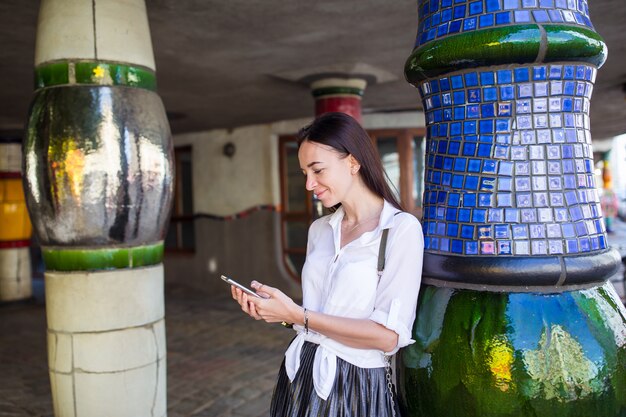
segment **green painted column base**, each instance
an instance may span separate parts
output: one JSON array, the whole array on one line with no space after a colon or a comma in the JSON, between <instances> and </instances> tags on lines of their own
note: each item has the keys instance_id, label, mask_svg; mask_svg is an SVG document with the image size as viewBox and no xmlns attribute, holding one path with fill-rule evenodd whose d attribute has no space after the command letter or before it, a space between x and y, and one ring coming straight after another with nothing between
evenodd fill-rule
<instances>
[{"instance_id":1,"label":"green painted column base","mask_svg":"<svg viewBox=\"0 0 626 417\"><path fill-rule=\"evenodd\" d=\"M155 265L162 262L163 256L163 241L156 244L132 247L88 249L68 249L44 247L42 251L44 262L47 270L52 271L88 271L114 269L134 268Z\"/></svg>"},{"instance_id":2,"label":"green painted column base","mask_svg":"<svg viewBox=\"0 0 626 417\"><path fill-rule=\"evenodd\" d=\"M416 343L402 350L398 362L398 390L405 417L614 417L626 415L626 311L609 282L602 286L581 290L558 293L503 293L441 288L425 285L421 293L413 335Z\"/></svg>"}]
</instances>

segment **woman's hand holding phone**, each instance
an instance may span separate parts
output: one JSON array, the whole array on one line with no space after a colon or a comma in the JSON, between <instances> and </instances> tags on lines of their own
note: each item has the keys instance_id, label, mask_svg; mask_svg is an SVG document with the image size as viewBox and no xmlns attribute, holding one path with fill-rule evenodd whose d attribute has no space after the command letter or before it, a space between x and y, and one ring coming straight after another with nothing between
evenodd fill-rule
<instances>
[{"instance_id":1,"label":"woman's hand holding phone","mask_svg":"<svg viewBox=\"0 0 626 417\"><path fill-rule=\"evenodd\" d=\"M244 312L257 320L263 320L269 323L301 323L303 320L301 307L294 303L292 299L279 290L275 288L262 284L256 281L252 281L251 286L256 292L258 296L249 295L241 289L235 286L231 286L231 292L234 298L240 305Z\"/></svg>"}]
</instances>

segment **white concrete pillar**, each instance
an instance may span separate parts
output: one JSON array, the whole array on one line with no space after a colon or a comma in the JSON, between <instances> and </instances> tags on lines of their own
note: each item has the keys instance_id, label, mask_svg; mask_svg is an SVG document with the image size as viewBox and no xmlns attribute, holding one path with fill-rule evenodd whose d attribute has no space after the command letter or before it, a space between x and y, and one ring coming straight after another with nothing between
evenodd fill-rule
<instances>
[{"instance_id":1,"label":"white concrete pillar","mask_svg":"<svg viewBox=\"0 0 626 417\"><path fill-rule=\"evenodd\" d=\"M24 148L26 197L46 267L46 301L50 379L55 417L161 417L166 415L166 353L163 290L163 239L171 205L173 186L172 141L164 107L156 91L156 76L146 10L143 0L43 0L40 9L35 60L35 91Z\"/></svg>"},{"instance_id":2,"label":"white concrete pillar","mask_svg":"<svg viewBox=\"0 0 626 417\"><path fill-rule=\"evenodd\" d=\"M163 268L160 264L150 267L123 270L74 273L69 278L67 273L46 272L46 293L50 379L53 393L55 416L83 416L98 417L121 416L166 416L166 349L163 301Z\"/></svg>"}]
</instances>

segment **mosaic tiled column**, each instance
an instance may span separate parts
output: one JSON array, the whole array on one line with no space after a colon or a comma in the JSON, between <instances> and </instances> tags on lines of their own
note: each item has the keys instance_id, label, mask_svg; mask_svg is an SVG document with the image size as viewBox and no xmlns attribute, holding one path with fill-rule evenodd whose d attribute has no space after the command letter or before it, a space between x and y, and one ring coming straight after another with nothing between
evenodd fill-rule
<instances>
[{"instance_id":1,"label":"mosaic tiled column","mask_svg":"<svg viewBox=\"0 0 626 417\"><path fill-rule=\"evenodd\" d=\"M362 121L361 102L361 98L366 87L367 83L365 79L357 78L322 78L311 83L311 88L315 101L316 108L315 110L316 116L330 112L339 112L348 114L360 122Z\"/></svg>"},{"instance_id":2,"label":"mosaic tiled column","mask_svg":"<svg viewBox=\"0 0 626 417\"><path fill-rule=\"evenodd\" d=\"M21 165L21 142L17 140L6 140L0 139L0 302L15 301L27 299L32 296L32 280L29 248L32 228L28 215L22 184Z\"/></svg>"},{"instance_id":3,"label":"mosaic tiled column","mask_svg":"<svg viewBox=\"0 0 626 417\"><path fill-rule=\"evenodd\" d=\"M406 66L406 78L420 89L428 125L423 227L425 234L424 277L414 332L416 343L403 352L399 367L401 400L409 416L484 416L626 416L626 312L607 278L616 271L620 258L608 245L595 182L588 111L597 69L606 58L605 44L592 28L585 0L420 0L417 45Z\"/></svg>"},{"instance_id":4,"label":"mosaic tiled column","mask_svg":"<svg viewBox=\"0 0 626 417\"><path fill-rule=\"evenodd\" d=\"M25 186L29 211L41 244L45 267L49 368L55 417L107 417L166 416L166 361L163 286L163 238L171 204L172 184L172 151L171 136L163 105L155 90L155 69L145 5L142 0L77 1L63 0L43 0L40 7L35 58L35 92L28 121L27 138L24 144Z\"/></svg>"}]
</instances>

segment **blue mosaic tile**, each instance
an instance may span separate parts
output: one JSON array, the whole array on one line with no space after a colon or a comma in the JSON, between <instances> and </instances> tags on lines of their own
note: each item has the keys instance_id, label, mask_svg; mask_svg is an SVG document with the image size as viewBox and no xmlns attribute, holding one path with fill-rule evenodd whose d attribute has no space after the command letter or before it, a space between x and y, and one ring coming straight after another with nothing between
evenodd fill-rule
<instances>
[{"instance_id":1,"label":"blue mosaic tile","mask_svg":"<svg viewBox=\"0 0 626 417\"><path fill-rule=\"evenodd\" d=\"M511 100L515 98L515 92L513 86L509 85L502 85L504 86L500 86L499 91L500 89L500 99L503 100Z\"/></svg>"},{"instance_id":2,"label":"blue mosaic tile","mask_svg":"<svg viewBox=\"0 0 626 417\"><path fill-rule=\"evenodd\" d=\"M479 17L479 27L482 28L489 27L493 26L495 22L494 15L495 14L487 14Z\"/></svg>"},{"instance_id":3,"label":"blue mosaic tile","mask_svg":"<svg viewBox=\"0 0 626 417\"><path fill-rule=\"evenodd\" d=\"M419 86L425 100L428 142L424 219L438 220L425 229L438 238L430 240L429 247L447 253L469 254L467 250L478 250L481 255L498 253L523 255L577 253L584 249L595 250L607 247L593 175L593 154L589 129L589 102L595 70L588 66L554 64L496 70L470 71L427 82ZM470 239L467 231L462 237L455 225L468 223L478 228ZM510 235L504 237L489 226L503 224ZM495 239L474 244L475 239ZM438 237L448 235L445 245ZM442 190L428 187L448 187ZM511 233L510 225L516 226ZM579 242L584 237L586 243Z\"/></svg>"},{"instance_id":4,"label":"blue mosaic tile","mask_svg":"<svg viewBox=\"0 0 626 417\"><path fill-rule=\"evenodd\" d=\"M510 229L509 225L503 224L499 224L494 226L494 235L496 239L506 239L510 238Z\"/></svg>"},{"instance_id":5,"label":"blue mosaic tile","mask_svg":"<svg viewBox=\"0 0 626 417\"><path fill-rule=\"evenodd\" d=\"M491 207L493 204L492 200L493 194L480 193L479 195L478 193L478 206L481 207Z\"/></svg>"},{"instance_id":6,"label":"blue mosaic tile","mask_svg":"<svg viewBox=\"0 0 626 417\"><path fill-rule=\"evenodd\" d=\"M463 253L463 240L453 239L451 243L451 251L452 253L461 254Z\"/></svg>"},{"instance_id":7,"label":"blue mosaic tile","mask_svg":"<svg viewBox=\"0 0 626 417\"><path fill-rule=\"evenodd\" d=\"M474 241L467 241L465 242L466 246L465 253L468 255L476 255L478 252L478 243Z\"/></svg>"},{"instance_id":8,"label":"blue mosaic tile","mask_svg":"<svg viewBox=\"0 0 626 417\"><path fill-rule=\"evenodd\" d=\"M492 208L488 210L487 221L491 223L500 223L505 220L504 219L504 209L500 208Z\"/></svg>"},{"instance_id":9,"label":"blue mosaic tile","mask_svg":"<svg viewBox=\"0 0 626 417\"><path fill-rule=\"evenodd\" d=\"M460 5L462 6L458 6L454 7L453 11L454 15L454 19L461 19L465 17L466 11L466 6L464 5Z\"/></svg>"},{"instance_id":10,"label":"blue mosaic tile","mask_svg":"<svg viewBox=\"0 0 626 417\"><path fill-rule=\"evenodd\" d=\"M495 87L492 87L488 88L483 88L483 97L484 101L488 102L493 101L497 101L498 97L498 89Z\"/></svg>"},{"instance_id":11,"label":"blue mosaic tile","mask_svg":"<svg viewBox=\"0 0 626 417\"><path fill-rule=\"evenodd\" d=\"M474 232L475 226L469 225L462 225L461 228L461 237L467 239L474 239Z\"/></svg>"},{"instance_id":12,"label":"blue mosaic tile","mask_svg":"<svg viewBox=\"0 0 626 417\"><path fill-rule=\"evenodd\" d=\"M506 208L505 211L505 221L509 223L519 223L519 213L518 209L514 208Z\"/></svg>"},{"instance_id":13,"label":"blue mosaic tile","mask_svg":"<svg viewBox=\"0 0 626 417\"><path fill-rule=\"evenodd\" d=\"M455 223L448 223L447 226L446 236L451 237L458 237L459 233L459 224Z\"/></svg>"},{"instance_id":14,"label":"blue mosaic tile","mask_svg":"<svg viewBox=\"0 0 626 417\"><path fill-rule=\"evenodd\" d=\"M454 20L456 21L452 21L449 25L449 34L456 33L460 31L461 30L462 22L461 20Z\"/></svg>"},{"instance_id":15,"label":"blue mosaic tile","mask_svg":"<svg viewBox=\"0 0 626 417\"><path fill-rule=\"evenodd\" d=\"M472 175L468 175L465 180L465 186L464 184L465 189L476 191L474 190L478 190L478 187L479 177Z\"/></svg>"},{"instance_id":16,"label":"blue mosaic tile","mask_svg":"<svg viewBox=\"0 0 626 417\"><path fill-rule=\"evenodd\" d=\"M471 31L481 28L497 26L507 26L513 23L565 23L593 28L588 15L588 8L586 2L577 9L571 9L567 2L551 0L483 0L468 2L464 0L450 0L441 0L432 4L428 2L420 2L420 19L416 41L417 46L445 36L463 31Z\"/></svg>"},{"instance_id":17,"label":"blue mosaic tile","mask_svg":"<svg viewBox=\"0 0 626 417\"><path fill-rule=\"evenodd\" d=\"M496 168L497 166L496 161L488 159L485 159L483 163L483 167L482 172L485 173L491 174L496 172ZM481 155L480 146L482 145L479 145L479 156L484 156L483 155ZM489 155L484 155L487 156Z\"/></svg>"},{"instance_id":18,"label":"blue mosaic tile","mask_svg":"<svg viewBox=\"0 0 626 417\"><path fill-rule=\"evenodd\" d=\"M468 166L467 171L473 173L477 173L481 171L481 167L482 161L478 159L470 159L468 162Z\"/></svg>"}]
</instances>

